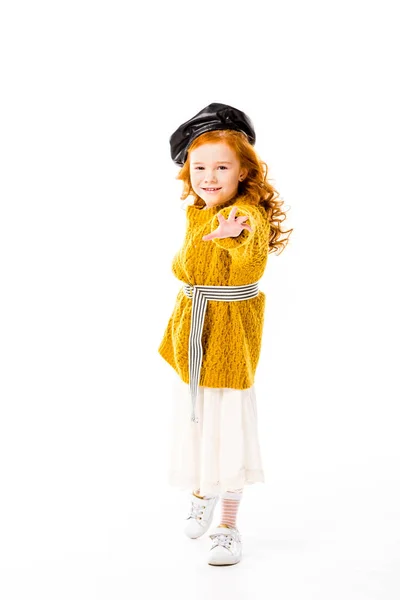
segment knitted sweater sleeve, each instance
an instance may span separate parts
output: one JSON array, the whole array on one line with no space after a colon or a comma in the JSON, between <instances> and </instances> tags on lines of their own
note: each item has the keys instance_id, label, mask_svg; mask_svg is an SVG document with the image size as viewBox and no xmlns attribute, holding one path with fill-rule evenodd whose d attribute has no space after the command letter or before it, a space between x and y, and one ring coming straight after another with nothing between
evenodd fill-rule
<instances>
[{"instance_id":1,"label":"knitted sweater sleeve","mask_svg":"<svg viewBox=\"0 0 400 600\"><path fill-rule=\"evenodd\" d=\"M259 248L265 246L264 249L268 250L269 226L266 217L265 210L253 205L240 205L236 204L237 209L235 217L242 216L247 216L248 218L244 223L250 225L251 231L247 229L243 229L241 233L236 237L218 238L211 239L217 246L230 252L240 250L246 246L246 250L250 250L250 248L256 241ZM221 215L227 219L233 207L229 206L223 208L217 213L213 217L210 223L210 233L219 227L219 223L217 215Z\"/></svg>"}]
</instances>

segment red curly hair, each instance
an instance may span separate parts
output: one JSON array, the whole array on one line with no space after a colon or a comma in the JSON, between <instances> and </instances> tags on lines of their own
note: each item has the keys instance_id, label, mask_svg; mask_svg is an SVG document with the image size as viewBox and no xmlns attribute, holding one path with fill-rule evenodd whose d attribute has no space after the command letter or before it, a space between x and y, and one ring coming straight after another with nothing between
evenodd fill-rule
<instances>
[{"instance_id":1,"label":"red curly hair","mask_svg":"<svg viewBox=\"0 0 400 600\"><path fill-rule=\"evenodd\" d=\"M269 252L281 253L286 246L293 229L281 230L281 224L286 219L286 215L282 210L283 200L279 200L279 194L267 179L268 165L260 159L244 133L233 130L226 129L206 132L197 137L188 148L187 158L176 179L183 181L184 187L181 200L185 200L190 195L195 197L194 205L198 206L204 202L193 190L190 179L190 157L191 151L203 144L223 142L227 144L236 154L240 162L241 167L247 169L247 175L244 180L239 182L238 195L245 195L249 204L262 206L266 211L270 225Z\"/></svg>"}]
</instances>

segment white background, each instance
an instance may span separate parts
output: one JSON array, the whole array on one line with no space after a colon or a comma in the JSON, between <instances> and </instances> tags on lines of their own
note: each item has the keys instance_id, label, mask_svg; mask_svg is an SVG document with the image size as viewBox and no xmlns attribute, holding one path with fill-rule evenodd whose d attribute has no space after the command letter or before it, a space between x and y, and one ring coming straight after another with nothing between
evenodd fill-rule
<instances>
[{"instance_id":1,"label":"white background","mask_svg":"<svg viewBox=\"0 0 400 600\"><path fill-rule=\"evenodd\" d=\"M147 2L19 2L2 2L0 13L1 106L0 321L0 592L3 600L31 598L89 600L171 597L254 599L398 599L400 593L399 358L398 279L399 159L398 28L394 2ZM260 436L267 482L246 487L238 516L244 555L240 564L224 570L207 565L209 539L189 540L182 532L188 505L187 495L167 484L170 388L175 373L157 352L180 285L169 268L183 237L185 222L176 167L169 156L169 136L181 124L211 102L223 102L242 109L252 118L257 134L256 148L285 204L288 226L295 229L283 254L270 256L260 287L267 297L262 353L256 374Z\"/></svg>"}]
</instances>

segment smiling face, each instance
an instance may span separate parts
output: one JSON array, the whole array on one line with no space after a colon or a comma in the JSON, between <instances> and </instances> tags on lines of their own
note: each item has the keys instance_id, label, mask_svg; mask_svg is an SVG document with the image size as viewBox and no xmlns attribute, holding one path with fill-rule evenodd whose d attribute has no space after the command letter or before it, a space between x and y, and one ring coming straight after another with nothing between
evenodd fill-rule
<instances>
[{"instance_id":1,"label":"smiling face","mask_svg":"<svg viewBox=\"0 0 400 600\"><path fill-rule=\"evenodd\" d=\"M226 144L222 142L216 143L206 143L192 150L190 154L190 173L191 185L195 193L205 201L208 208L222 203L231 199L237 194L239 181L244 179L247 170L241 168L240 164L235 152Z\"/></svg>"}]
</instances>

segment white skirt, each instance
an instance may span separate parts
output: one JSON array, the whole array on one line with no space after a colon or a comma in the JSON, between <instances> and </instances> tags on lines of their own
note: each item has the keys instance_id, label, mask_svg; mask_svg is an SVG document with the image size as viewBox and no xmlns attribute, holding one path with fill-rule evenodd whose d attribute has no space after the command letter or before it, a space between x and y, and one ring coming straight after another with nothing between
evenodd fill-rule
<instances>
[{"instance_id":1,"label":"white skirt","mask_svg":"<svg viewBox=\"0 0 400 600\"><path fill-rule=\"evenodd\" d=\"M172 427L170 442L170 465L168 478L169 484L184 490L200 490L200 495L218 495L226 491L231 491L243 488L247 484L265 481L258 437L257 412L255 386L242 390L227 388L214 388L200 386L196 403L196 415L198 423L191 421L192 404L189 392L189 385L182 381L178 375L173 384Z\"/></svg>"}]
</instances>

